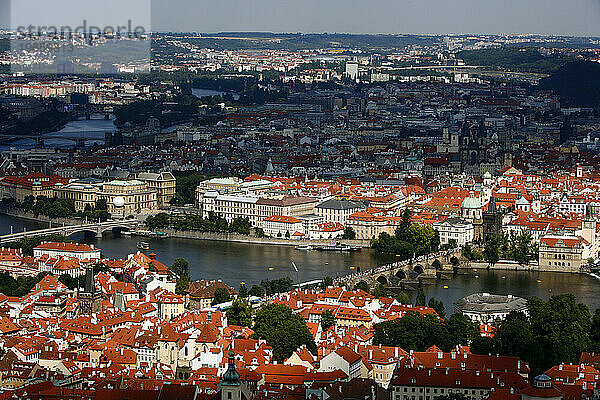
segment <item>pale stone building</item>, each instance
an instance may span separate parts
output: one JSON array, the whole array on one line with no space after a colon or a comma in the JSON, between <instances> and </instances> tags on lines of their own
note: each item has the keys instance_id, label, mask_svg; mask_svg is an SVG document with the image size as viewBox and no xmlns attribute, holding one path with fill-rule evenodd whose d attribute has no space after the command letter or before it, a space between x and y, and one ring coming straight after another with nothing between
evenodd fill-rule
<instances>
[{"instance_id":1,"label":"pale stone building","mask_svg":"<svg viewBox=\"0 0 600 400\"><path fill-rule=\"evenodd\" d=\"M176 191L176 179L171 172L154 173L146 172L137 174L137 179L146 183L149 189L154 190L157 192L158 207L164 207L169 205L172 198L174 198Z\"/></svg>"}]
</instances>

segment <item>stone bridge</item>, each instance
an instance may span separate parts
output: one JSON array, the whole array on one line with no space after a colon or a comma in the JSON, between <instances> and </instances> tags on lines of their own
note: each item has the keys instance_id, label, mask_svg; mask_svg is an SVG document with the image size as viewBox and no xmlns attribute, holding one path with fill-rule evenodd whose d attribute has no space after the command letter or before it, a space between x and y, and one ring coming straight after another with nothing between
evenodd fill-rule
<instances>
[{"instance_id":1,"label":"stone bridge","mask_svg":"<svg viewBox=\"0 0 600 400\"><path fill-rule=\"evenodd\" d=\"M93 234L100 238L105 231L126 231L135 230L140 223L136 220L123 220L121 221L110 221L99 223L93 223L78 225L73 225L30 231L26 231L0 236L0 244L4 244L20 240L20 239L27 238L46 236L53 234L59 234L67 236L70 236L76 233L88 232Z\"/></svg>"},{"instance_id":2,"label":"stone bridge","mask_svg":"<svg viewBox=\"0 0 600 400\"><path fill-rule=\"evenodd\" d=\"M339 282L346 282L353 288L358 282L364 282L371 286L381 283L386 286L409 286L421 284L425 281L450 276L454 271L454 267L466 261L462 256L462 249L454 249L452 250L438 252L408 260L401 261L337 278Z\"/></svg>"}]
</instances>

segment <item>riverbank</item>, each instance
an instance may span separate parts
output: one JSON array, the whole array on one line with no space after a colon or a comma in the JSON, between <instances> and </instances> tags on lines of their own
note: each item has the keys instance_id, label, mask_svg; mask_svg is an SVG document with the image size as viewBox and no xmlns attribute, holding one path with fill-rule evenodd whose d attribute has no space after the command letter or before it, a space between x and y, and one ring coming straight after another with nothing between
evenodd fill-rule
<instances>
[{"instance_id":1,"label":"riverbank","mask_svg":"<svg viewBox=\"0 0 600 400\"><path fill-rule=\"evenodd\" d=\"M297 240L274 238L262 238L251 236L232 233L205 232L189 231L179 231L172 229L162 229L161 231L166 233L173 238L187 239L204 240L221 241L241 243L252 244L290 246L306 245L317 246L330 245L339 242L346 245L364 248L370 248L370 241L364 240L346 240L342 239L322 240Z\"/></svg>"},{"instance_id":2,"label":"riverbank","mask_svg":"<svg viewBox=\"0 0 600 400\"><path fill-rule=\"evenodd\" d=\"M295 240L279 238L261 238L253 236L231 233L187 231L180 231L172 229L161 229L161 231L167 233L169 237L183 239L222 241L239 243L269 245L288 246L308 245L317 246L330 245L339 242L349 246L365 248L370 248L370 241L366 240L346 240L342 239L324 240ZM42 223L46 223L55 227L63 225L79 225L85 222L83 220L74 218L65 218L51 219L46 216L40 215L36 216L35 214L12 208L10 209L0 208L0 214L15 218Z\"/></svg>"},{"instance_id":3,"label":"riverbank","mask_svg":"<svg viewBox=\"0 0 600 400\"><path fill-rule=\"evenodd\" d=\"M189 260L192 280L220 280L237 289L242 281L249 287L264 280L290 277L295 280L296 274L292 262L298 267L300 282L322 279L327 276L335 278L358 270L365 271L395 262L395 256L378 254L369 248L359 252L297 251L292 246L252 244L207 240L169 239L147 238L151 250L163 264L170 266L178 257ZM554 294L571 293L594 310L600 306L600 297L596 296L600 288L600 278L585 274L569 274L531 271L489 270L483 268L475 272L465 269L447 279L438 279L423 287L428 298L433 297L444 302L447 310L459 299L470 294L483 292L499 294L509 294L526 298L535 296L546 299ZM94 244L108 258L122 259L137 251L137 243L141 238L108 234L101 238L77 234L72 238L83 243ZM25 228L29 231L46 228L41 222L0 215L0 232L8 235L10 226L21 231ZM415 292L410 292L414 302Z\"/></svg>"},{"instance_id":4,"label":"riverbank","mask_svg":"<svg viewBox=\"0 0 600 400\"><path fill-rule=\"evenodd\" d=\"M5 208L0 208L0 214L29 221L34 221L38 223L47 223L49 228L51 223L53 228L54 227L65 225L78 225L82 224L82 220L74 218L58 218L52 219L46 216L42 215L36 215L31 212L25 212L25 211L12 208L9 209Z\"/></svg>"},{"instance_id":5,"label":"riverbank","mask_svg":"<svg viewBox=\"0 0 600 400\"><path fill-rule=\"evenodd\" d=\"M537 262L533 262L526 265L522 265L515 261L502 260L492 265L484 261L479 262L471 261L467 264L464 264L457 267L458 271L475 270L493 270L534 272L554 272L564 274L588 274L588 272L580 270L565 270L550 268L543 268Z\"/></svg>"}]
</instances>

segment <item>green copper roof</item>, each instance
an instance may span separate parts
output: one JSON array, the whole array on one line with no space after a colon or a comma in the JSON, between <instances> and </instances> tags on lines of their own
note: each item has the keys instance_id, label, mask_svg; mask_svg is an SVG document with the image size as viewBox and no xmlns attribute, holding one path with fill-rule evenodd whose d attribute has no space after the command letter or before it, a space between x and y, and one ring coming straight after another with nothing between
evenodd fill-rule
<instances>
[{"instance_id":1,"label":"green copper roof","mask_svg":"<svg viewBox=\"0 0 600 400\"><path fill-rule=\"evenodd\" d=\"M236 386L240 385L239 379L241 375L236 371L235 366L234 354L233 351L229 351L229 357L228 368L222 377L222 382L221 380L222 385L231 386Z\"/></svg>"}]
</instances>

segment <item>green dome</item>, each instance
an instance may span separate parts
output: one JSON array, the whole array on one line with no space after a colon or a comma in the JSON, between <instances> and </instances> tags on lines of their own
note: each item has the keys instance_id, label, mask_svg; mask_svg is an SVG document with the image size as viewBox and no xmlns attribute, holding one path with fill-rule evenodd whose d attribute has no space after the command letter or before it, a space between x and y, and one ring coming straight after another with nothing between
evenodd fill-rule
<instances>
[{"instance_id":1,"label":"green dome","mask_svg":"<svg viewBox=\"0 0 600 400\"><path fill-rule=\"evenodd\" d=\"M475 197L471 194L470 196L464 199L461 205L461 208L466 209L479 209L482 207L479 198Z\"/></svg>"}]
</instances>

